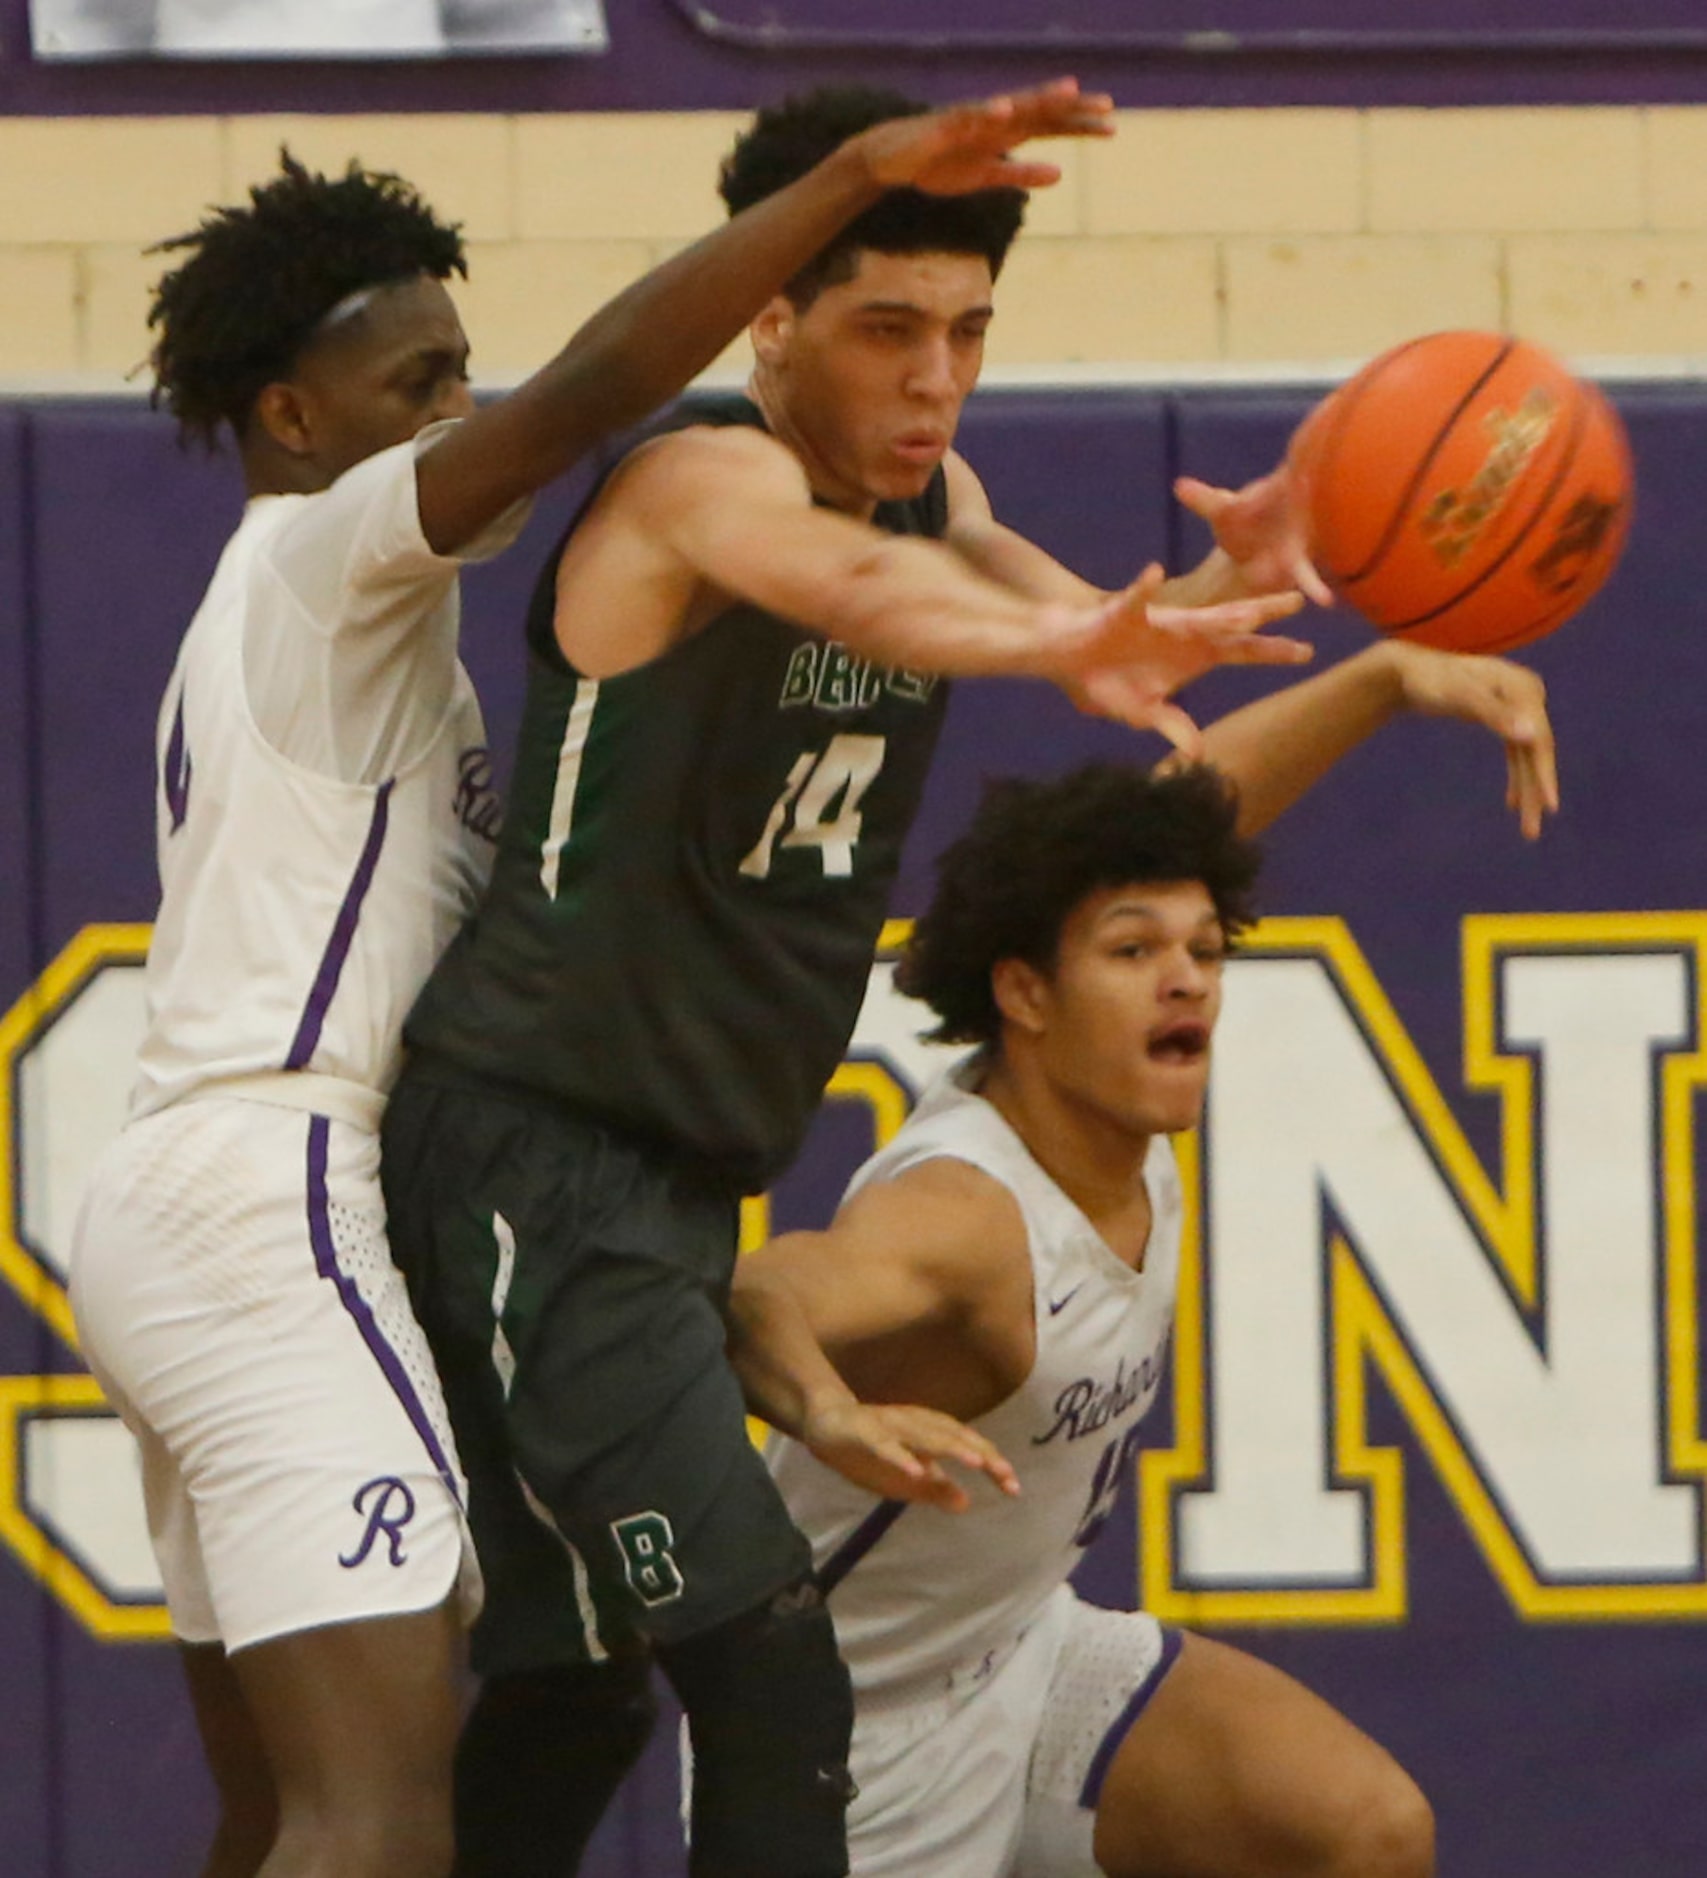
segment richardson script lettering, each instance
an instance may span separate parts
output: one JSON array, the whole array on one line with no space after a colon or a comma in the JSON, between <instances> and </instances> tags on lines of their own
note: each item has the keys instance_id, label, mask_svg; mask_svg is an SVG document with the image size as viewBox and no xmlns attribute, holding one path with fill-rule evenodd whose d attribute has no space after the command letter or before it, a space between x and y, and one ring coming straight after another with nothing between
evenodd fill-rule
<instances>
[{"instance_id":1,"label":"richardson script lettering","mask_svg":"<svg viewBox=\"0 0 1707 1878\"><path fill-rule=\"evenodd\" d=\"M1147 1354L1129 1373L1122 1357L1112 1380L1104 1381L1084 1376L1067 1385L1057 1396L1054 1406L1056 1420L1046 1433L1032 1438L1033 1446L1046 1445L1063 1435L1070 1442L1099 1433L1110 1423L1147 1399L1158 1385L1161 1372L1160 1353Z\"/></svg>"}]
</instances>

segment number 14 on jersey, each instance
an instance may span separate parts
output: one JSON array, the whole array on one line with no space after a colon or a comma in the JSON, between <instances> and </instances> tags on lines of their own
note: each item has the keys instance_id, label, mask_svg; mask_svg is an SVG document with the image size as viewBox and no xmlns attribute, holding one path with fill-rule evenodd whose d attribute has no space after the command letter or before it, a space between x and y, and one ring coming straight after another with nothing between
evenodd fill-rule
<instances>
[{"instance_id":1,"label":"number 14 on jersey","mask_svg":"<svg viewBox=\"0 0 1707 1878\"><path fill-rule=\"evenodd\" d=\"M844 733L836 735L822 753L804 752L796 759L756 844L739 865L741 875L762 880L770 876L776 846L817 848L826 878L852 875L854 851L861 831L860 802L881 769L885 753L884 736Z\"/></svg>"}]
</instances>

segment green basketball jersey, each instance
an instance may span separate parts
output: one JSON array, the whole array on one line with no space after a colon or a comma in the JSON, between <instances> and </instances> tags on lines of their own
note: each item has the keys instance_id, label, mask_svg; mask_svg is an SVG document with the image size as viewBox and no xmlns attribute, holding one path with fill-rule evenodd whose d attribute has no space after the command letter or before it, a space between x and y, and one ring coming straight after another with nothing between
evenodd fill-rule
<instances>
[{"instance_id":1,"label":"green basketball jersey","mask_svg":"<svg viewBox=\"0 0 1707 1878\"><path fill-rule=\"evenodd\" d=\"M722 1163L741 1187L756 1191L793 1156L857 1019L905 836L915 813L946 708L946 683L872 662L753 606L738 604L649 664L601 681L577 675L562 657L552 627L559 548L541 575L529 616L529 685L511 798L493 878L479 909L436 968L405 1029L408 1042L483 1076L539 1092L622 1129ZM947 522L946 490L940 469L921 498L878 507L875 524L894 533L941 537ZM739 396L692 406L674 422L763 425L757 407Z\"/></svg>"}]
</instances>

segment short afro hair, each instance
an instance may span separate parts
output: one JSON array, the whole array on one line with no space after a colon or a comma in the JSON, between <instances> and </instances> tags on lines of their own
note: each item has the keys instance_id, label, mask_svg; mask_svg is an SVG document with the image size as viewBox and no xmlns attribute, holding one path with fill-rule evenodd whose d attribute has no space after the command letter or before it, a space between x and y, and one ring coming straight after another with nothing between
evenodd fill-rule
<instances>
[{"instance_id":1,"label":"short afro hair","mask_svg":"<svg viewBox=\"0 0 1707 1878\"><path fill-rule=\"evenodd\" d=\"M365 171L354 161L336 178L312 172L283 149L279 176L251 189L247 205L214 208L195 230L161 242L148 251L188 256L157 283L148 319L159 334L152 355L155 406L164 403L178 421L181 434L215 448L222 423L241 439L262 388L287 375L323 318L352 292L426 275L439 280L467 270L457 226L441 223L409 184L395 175Z\"/></svg>"},{"instance_id":2,"label":"short afro hair","mask_svg":"<svg viewBox=\"0 0 1707 1878\"><path fill-rule=\"evenodd\" d=\"M826 287L853 278L862 249L888 254L939 252L982 255L995 279L1023 220L1027 197L1022 189L1002 187L949 198L904 187L887 191L872 207L853 220L788 284L787 293L796 306L805 307ZM719 190L732 215L772 195L801 178L849 138L880 123L925 113L930 107L896 92L860 86L831 86L796 96L760 112L723 162Z\"/></svg>"},{"instance_id":3,"label":"short afro hair","mask_svg":"<svg viewBox=\"0 0 1707 1878\"><path fill-rule=\"evenodd\" d=\"M1229 942L1252 922L1260 850L1237 832L1238 797L1221 772L1202 764L1153 773L1127 765L1095 764L1054 780L1003 779L989 784L971 826L941 855L933 903L916 924L895 976L898 989L927 1003L940 1021L931 1035L940 1041L992 1044L1000 1038L1002 1021L992 987L992 970L1002 959L1017 958L1046 973L1054 968L1064 923L1089 894L1139 882L1199 881L1206 887Z\"/></svg>"}]
</instances>

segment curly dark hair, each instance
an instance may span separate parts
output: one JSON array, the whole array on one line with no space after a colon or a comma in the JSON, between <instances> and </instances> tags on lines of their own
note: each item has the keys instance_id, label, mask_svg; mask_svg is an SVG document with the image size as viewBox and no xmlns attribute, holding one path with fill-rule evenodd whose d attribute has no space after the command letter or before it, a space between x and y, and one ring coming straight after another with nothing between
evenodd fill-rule
<instances>
[{"instance_id":1,"label":"curly dark hair","mask_svg":"<svg viewBox=\"0 0 1707 1878\"><path fill-rule=\"evenodd\" d=\"M438 279L467 271L458 226L440 223L411 185L395 175L364 171L354 159L340 177L310 171L283 149L280 176L251 189L247 205L213 208L196 229L156 244L149 253L186 252L187 257L157 283L148 318L159 334L152 355L154 405L165 404L178 421L181 434L215 448L222 423L241 439L261 389L288 374L321 319L352 292L423 275Z\"/></svg>"},{"instance_id":2,"label":"curly dark hair","mask_svg":"<svg viewBox=\"0 0 1707 1878\"><path fill-rule=\"evenodd\" d=\"M825 288L853 278L861 249L890 254L941 252L983 255L995 279L1022 224L1027 195L1016 188L997 188L956 197L935 196L910 188L891 189L838 235L787 286L788 297L803 309ZM723 162L719 191L732 214L763 200L805 175L847 139L882 122L922 114L932 108L894 91L859 86L827 86L793 97L760 112Z\"/></svg>"},{"instance_id":3,"label":"curly dark hair","mask_svg":"<svg viewBox=\"0 0 1707 1878\"><path fill-rule=\"evenodd\" d=\"M988 784L970 828L941 855L933 903L916 924L895 976L898 988L928 1004L940 1021L931 1036L947 1042L994 1043L1002 1021L992 990L992 969L1002 959L1018 958L1045 972L1053 968L1064 924L1077 905L1099 889L1139 882L1200 881L1206 887L1229 942L1252 922L1260 849L1237 833L1237 797L1230 783L1210 765L1189 765L1161 773L1102 762L1052 780L1004 779Z\"/></svg>"}]
</instances>

